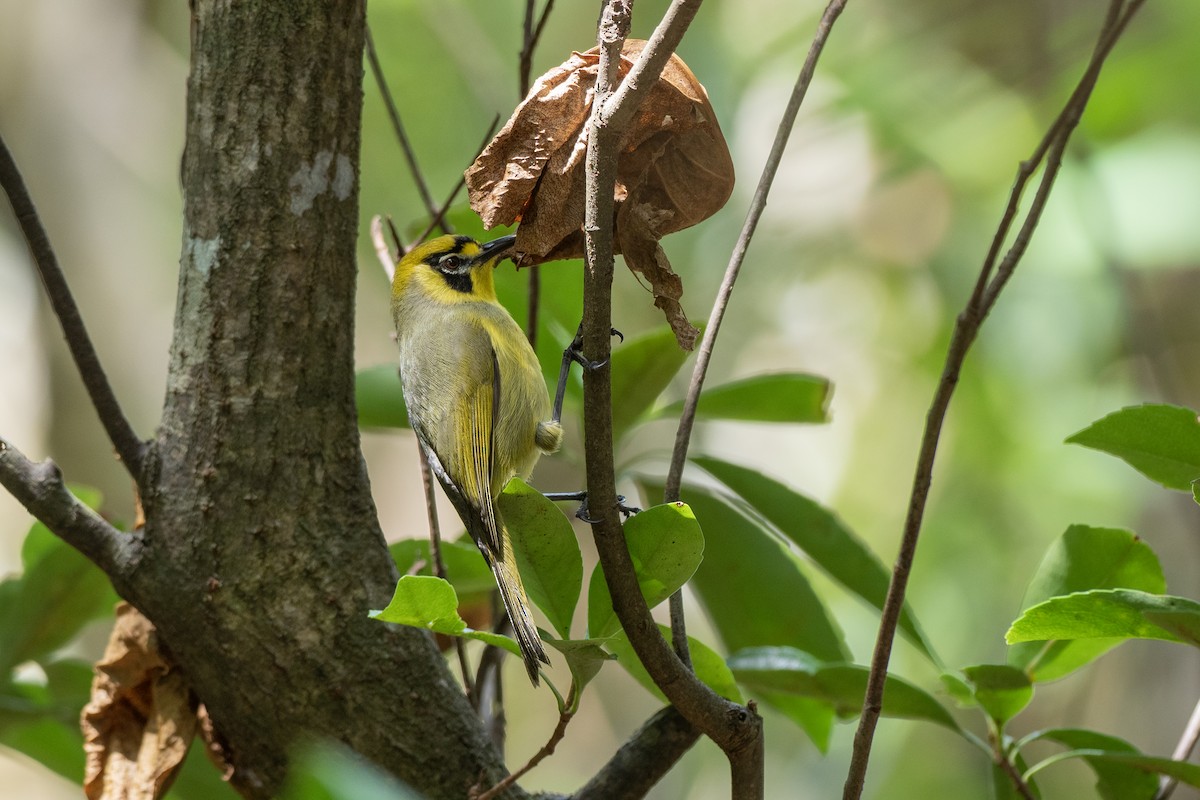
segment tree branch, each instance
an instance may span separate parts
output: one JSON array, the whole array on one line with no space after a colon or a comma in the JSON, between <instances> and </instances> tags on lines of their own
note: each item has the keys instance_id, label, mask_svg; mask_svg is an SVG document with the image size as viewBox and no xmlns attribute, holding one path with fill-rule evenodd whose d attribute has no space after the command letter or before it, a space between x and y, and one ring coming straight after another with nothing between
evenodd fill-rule
<instances>
[{"instance_id":1,"label":"tree branch","mask_svg":"<svg viewBox=\"0 0 1200 800\"><path fill-rule=\"evenodd\" d=\"M875 729L881 710L886 673L932 481L932 471L944 419L967 354L984 321L1025 252L1060 168L1063 151L1085 108L1105 59L1143 0L1113 0L1090 62L1077 86L1031 158L1021 164L1004 213L983 264L974 290L955 325L942 374L928 413L900 547L883 609L861 716L855 736L852 758L844 790L844 800L861 798ZM997 268L996 260L1012 222L1016 219L1023 189L1044 159L1046 166L1033 201L1009 250Z\"/></svg>"},{"instance_id":2,"label":"tree branch","mask_svg":"<svg viewBox=\"0 0 1200 800\"><path fill-rule=\"evenodd\" d=\"M701 733L673 707L669 706L660 710L626 741L608 762L573 796L573 800L609 800L613 798L631 798L644 796L696 742Z\"/></svg>"},{"instance_id":3,"label":"tree branch","mask_svg":"<svg viewBox=\"0 0 1200 800\"><path fill-rule=\"evenodd\" d=\"M414 245L422 242L427 238L434 228L438 227L439 221L444 221L444 216L454 201L457 195L465 187L465 171L459 179L443 203L438 207L433 219L422 233L413 241ZM481 153L494 134L499 124L499 114L496 114L476 151L476 157Z\"/></svg>"},{"instance_id":4,"label":"tree branch","mask_svg":"<svg viewBox=\"0 0 1200 800\"><path fill-rule=\"evenodd\" d=\"M431 226L435 226L441 222L446 209L440 209L436 206L418 163L415 153L405 131L398 109L388 86L382 69L368 24L365 31L366 52L373 75L413 179L423 204L431 218Z\"/></svg>"},{"instance_id":5,"label":"tree branch","mask_svg":"<svg viewBox=\"0 0 1200 800\"><path fill-rule=\"evenodd\" d=\"M730 758L734 797L762 797L761 719L752 707L746 708L721 698L692 674L662 638L640 591L620 524L616 499L611 418L610 345L613 262L612 227L617 149L623 120L628 120L666 61L698 8L699 0L675 0L619 90L615 86L621 49L629 27L630 3L626 0L610 0L604 9L598 34L600 53L595 99L588 132L584 229L587 264L584 279L584 351L589 361L602 365L584 372L585 457L590 510L596 517L593 534L615 610L638 657L661 690L686 719L715 741Z\"/></svg>"},{"instance_id":6,"label":"tree branch","mask_svg":"<svg viewBox=\"0 0 1200 800\"><path fill-rule=\"evenodd\" d=\"M65 339L93 405L110 441L138 487L142 489L142 471L146 445L136 434L121 408L105 374L44 228L12 155L2 137L0 137L0 179L36 265L52 307L62 327Z\"/></svg>"},{"instance_id":7,"label":"tree branch","mask_svg":"<svg viewBox=\"0 0 1200 800\"><path fill-rule=\"evenodd\" d=\"M91 560L111 578L120 593L126 576L141 547L140 536L122 533L110 525L75 497L64 484L60 470L52 461L32 462L10 443L0 437L0 483L35 517L60 538Z\"/></svg>"}]
</instances>

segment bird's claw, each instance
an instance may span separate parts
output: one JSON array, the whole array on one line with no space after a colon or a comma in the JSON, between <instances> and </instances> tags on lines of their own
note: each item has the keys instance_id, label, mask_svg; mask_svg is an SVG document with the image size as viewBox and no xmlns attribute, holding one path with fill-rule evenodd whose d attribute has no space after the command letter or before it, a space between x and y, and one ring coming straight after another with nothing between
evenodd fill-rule
<instances>
[{"instance_id":1,"label":"bird's claw","mask_svg":"<svg viewBox=\"0 0 1200 800\"><path fill-rule=\"evenodd\" d=\"M625 496L617 495L617 508L618 512L625 516L626 519L633 515L640 513L642 509L637 507L625 505Z\"/></svg>"}]
</instances>

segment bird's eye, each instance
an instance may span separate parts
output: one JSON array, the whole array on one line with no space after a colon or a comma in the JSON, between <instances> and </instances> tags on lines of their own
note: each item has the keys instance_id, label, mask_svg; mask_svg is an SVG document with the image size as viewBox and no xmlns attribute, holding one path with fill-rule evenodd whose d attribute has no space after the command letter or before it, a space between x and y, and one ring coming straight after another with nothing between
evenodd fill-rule
<instances>
[{"instance_id":1,"label":"bird's eye","mask_svg":"<svg viewBox=\"0 0 1200 800\"><path fill-rule=\"evenodd\" d=\"M451 254L443 257L438 263L439 268L443 270L457 270L463 263L463 259L457 255Z\"/></svg>"}]
</instances>

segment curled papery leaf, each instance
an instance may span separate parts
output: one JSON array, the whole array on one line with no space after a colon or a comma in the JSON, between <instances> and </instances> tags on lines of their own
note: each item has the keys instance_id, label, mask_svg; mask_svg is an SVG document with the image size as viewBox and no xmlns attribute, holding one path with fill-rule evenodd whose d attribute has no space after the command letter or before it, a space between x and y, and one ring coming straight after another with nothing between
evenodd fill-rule
<instances>
[{"instance_id":1,"label":"curled papery leaf","mask_svg":"<svg viewBox=\"0 0 1200 800\"><path fill-rule=\"evenodd\" d=\"M89 703L84 708L80 718L85 740L86 765L84 791L89 800L155 800L165 795L185 756L197 729L196 705L181 671L160 651L155 626L131 606L123 602L117 608L117 620L103 658L97 664Z\"/></svg>"},{"instance_id":2,"label":"curled papery leaf","mask_svg":"<svg viewBox=\"0 0 1200 800\"><path fill-rule=\"evenodd\" d=\"M658 241L665 235L701 222L721 208L732 193L734 173L731 157L704 88L678 56L673 55L625 131L619 146L615 192L614 247L633 271L645 277L682 347L691 350L698 332L687 320L679 302L684 288ZM591 113L599 59L598 47L572 57L541 76L506 124L465 174L471 204L488 228L520 222L513 257L519 267L582 256L587 123ZM642 39L625 41L619 70L623 79L646 44Z\"/></svg>"}]
</instances>

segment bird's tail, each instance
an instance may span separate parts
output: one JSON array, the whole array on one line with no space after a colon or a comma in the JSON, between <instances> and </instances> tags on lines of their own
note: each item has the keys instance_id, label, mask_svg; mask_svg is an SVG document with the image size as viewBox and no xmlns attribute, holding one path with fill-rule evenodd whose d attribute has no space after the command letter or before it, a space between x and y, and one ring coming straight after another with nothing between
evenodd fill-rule
<instances>
[{"instance_id":1,"label":"bird's tail","mask_svg":"<svg viewBox=\"0 0 1200 800\"><path fill-rule=\"evenodd\" d=\"M502 600L511 622L515 637L519 644L527 672L532 683L537 686L539 682L539 662L550 664L533 620L528 599L517 566L513 548L506 528L502 527L503 552L501 559L489 558Z\"/></svg>"}]
</instances>

